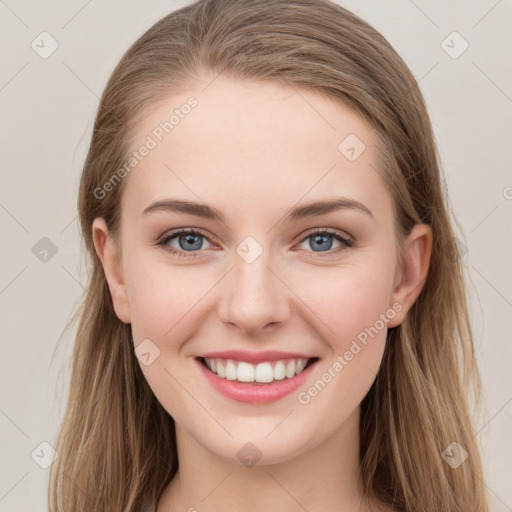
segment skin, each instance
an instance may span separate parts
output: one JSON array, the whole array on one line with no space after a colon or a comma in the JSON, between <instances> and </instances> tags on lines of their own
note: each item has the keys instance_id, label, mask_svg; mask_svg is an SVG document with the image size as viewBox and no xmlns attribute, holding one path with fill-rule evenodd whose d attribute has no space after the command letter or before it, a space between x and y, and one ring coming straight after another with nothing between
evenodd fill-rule
<instances>
[{"instance_id":1,"label":"skin","mask_svg":"<svg viewBox=\"0 0 512 512\"><path fill-rule=\"evenodd\" d=\"M400 324L419 294L428 271L432 240L431 229L425 225L415 225L406 242L403 268L399 269L393 222L392 199L377 171L375 155L376 132L352 109L316 92L300 91L273 83L243 82L211 77L180 95L176 94L155 105L138 127L132 146L139 147L154 128L193 94L199 103L128 176L122 199L121 237L117 245L102 218L94 219L93 234L96 251L103 265L117 316L132 325L134 348L148 338L161 352L149 366L140 366L155 395L175 421L180 469L162 494L156 512L198 510L203 512L244 510L297 512L390 510L365 500L358 486L359 406L374 380L382 358L386 337L386 326L307 404L299 403L296 392L270 404L252 405L231 401L212 388L196 366L195 356L213 350L243 349L251 351L278 350L308 353L321 359L301 391L307 390L350 346L355 338L395 304L402 309L387 321L387 329ZM291 208L317 200L344 197L362 202L374 216L355 209L343 209L320 216L287 222L283 218ZM224 213L225 222L164 210L141 214L149 204L170 197L210 204ZM208 234L199 249L186 252L176 236L167 246L193 257L181 259L155 243L165 234L177 228L200 228ZM367 148L355 161L349 161L337 148L346 135L355 133ZM330 228L356 241L350 248L329 235L325 243L333 245L325 253L315 245L315 229ZM248 235L255 239L264 252L250 265L235 250ZM262 453L256 465L246 466L236 454L249 441Z\"/></svg>"}]
</instances>

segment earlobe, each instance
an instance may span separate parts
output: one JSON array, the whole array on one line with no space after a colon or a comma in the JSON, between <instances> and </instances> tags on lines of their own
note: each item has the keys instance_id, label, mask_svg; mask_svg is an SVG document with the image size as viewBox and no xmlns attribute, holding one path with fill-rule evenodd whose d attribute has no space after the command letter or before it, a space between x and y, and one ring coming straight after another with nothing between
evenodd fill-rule
<instances>
[{"instance_id":1,"label":"earlobe","mask_svg":"<svg viewBox=\"0 0 512 512\"><path fill-rule=\"evenodd\" d=\"M121 321L125 323L130 323L130 318L129 307L121 265L120 250L114 241L110 233L105 218L99 217L93 220L92 229L92 236L96 253L102 264L116 314Z\"/></svg>"},{"instance_id":2,"label":"earlobe","mask_svg":"<svg viewBox=\"0 0 512 512\"><path fill-rule=\"evenodd\" d=\"M388 324L388 328L395 327L401 323L419 295L427 278L432 247L432 231L429 225L423 224L416 224L412 230L404 246L403 265L396 273L397 280L392 294L390 306L397 303L401 305L400 311Z\"/></svg>"}]
</instances>

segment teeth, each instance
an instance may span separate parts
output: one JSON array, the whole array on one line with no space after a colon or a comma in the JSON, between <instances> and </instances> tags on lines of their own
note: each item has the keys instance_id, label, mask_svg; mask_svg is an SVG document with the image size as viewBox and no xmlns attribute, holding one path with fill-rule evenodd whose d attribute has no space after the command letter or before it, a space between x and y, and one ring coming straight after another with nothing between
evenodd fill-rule
<instances>
[{"instance_id":1,"label":"teeth","mask_svg":"<svg viewBox=\"0 0 512 512\"><path fill-rule=\"evenodd\" d=\"M237 369L237 379L241 382L254 382L255 371L254 366L246 362L239 362Z\"/></svg>"},{"instance_id":2,"label":"teeth","mask_svg":"<svg viewBox=\"0 0 512 512\"><path fill-rule=\"evenodd\" d=\"M237 378L237 367L234 363L233 361L229 360L226 362L225 369L225 378L229 380L236 380Z\"/></svg>"},{"instance_id":3,"label":"teeth","mask_svg":"<svg viewBox=\"0 0 512 512\"><path fill-rule=\"evenodd\" d=\"M222 362L216 361L216 372L219 377L225 378L226 376L225 370L224 366ZM207 360L205 357L205 361ZM211 369L212 369L211 365L210 368Z\"/></svg>"},{"instance_id":4,"label":"teeth","mask_svg":"<svg viewBox=\"0 0 512 512\"><path fill-rule=\"evenodd\" d=\"M285 374L287 378L290 378L294 376L296 371L296 365L294 360L291 360L286 367Z\"/></svg>"},{"instance_id":5,"label":"teeth","mask_svg":"<svg viewBox=\"0 0 512 512\"><path fill-rule=\"evenodd\" d=\"M303 371L309 359L299 358L289 359L267 362L263 362L256 365L243 361L235 361L230 359L204 358L207 366L211 371L220 377L229 380L236 380L240 382L249 382L268 383L286 378L291 378Z\"/></svg>"},{"instance_id":6,"label":"teeth","mask_svg":"<svg viewBox=\"0 0 512 512\"><path fill-rule=\"evenodd\" d=\"M274 379L277 380L281 380L285 378L285 366L283 362L284 361L278 361L275 365L273 370L274 372Z\"/></svg>"},{"instance_id":7,"label":"teeth","mask_svg":"<svg viewBox=\"0 0 512 512\"><path fill-rule=\"evenodd\" d=\"M254 381L262 383L272 382L274 379L273 368L269 362L264 362L257 365L255 369L254 376Z\"/></svg>"},{"instance_id":8,"label":"teeth","mask_svg":"<svg viewBox=\"0 0 512 512\"><path fill-rule=\"evenodd\" d=\"M307 363L307 359L299 359L297 363L296 371L296 375L297 374L303 371Z\"/></svg>"}]
</instances>

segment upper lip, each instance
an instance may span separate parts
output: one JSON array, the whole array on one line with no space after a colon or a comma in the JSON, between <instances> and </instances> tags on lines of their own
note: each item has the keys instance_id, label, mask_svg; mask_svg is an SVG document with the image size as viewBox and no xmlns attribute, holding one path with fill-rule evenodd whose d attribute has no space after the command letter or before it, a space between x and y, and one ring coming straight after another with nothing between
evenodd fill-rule
<instances>
[{"instance_id":1,"label":"upper lip","mask_svg":"<svg viewBox=\"0 0 512 512\"><path fill-rule=\"evenodd\" d=\"M309 359L316 356L309 356L304 354L278 351L272 351L252 352L241 350L230 350L228 351L223 351L211 352L199 355L198 357L205 358L214 358L231 359L256 364L267 361L272 361L284 359L295 358Z\"/></svg>"}]
</instances>

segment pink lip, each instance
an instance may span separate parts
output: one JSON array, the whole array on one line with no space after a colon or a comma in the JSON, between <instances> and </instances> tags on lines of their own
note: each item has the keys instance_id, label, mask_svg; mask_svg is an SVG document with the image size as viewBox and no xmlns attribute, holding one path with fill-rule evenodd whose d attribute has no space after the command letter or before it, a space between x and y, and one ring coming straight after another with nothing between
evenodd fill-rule
<instances>
[{"instance_id":1,"label":"pink lip","mask_svg":"<svg viewBox=\"0 0 512 512\"><path fill-rule=\"evenodd\" d=\"M262 384L242 383L225 379L218 376L205 367L198 357L195 360L203 374L210 384L218 391L227 397L238 402L260 404L276 401L298 389L305 381L311 372L317 361L313 363L299 374L291 378L286 378L282 380L267 384Z\"/></svg>"},{"instance_id":2,"label":"pink lip","mask_svg":"<svg viewBox=\"0 0 512 512\"><path fill-rule=\"evenodd\" d=\"M297 358L309 359L313 357L307 355L287 352L273 351L251 352L240 350L228 350L230 351L216 352L212 352L200 355L197 357L208 358L216 358L231 359L239 361L244 361L252 364L256 364L267 361L273 361L282 359Z\"/></svg>"}]
</instances>

